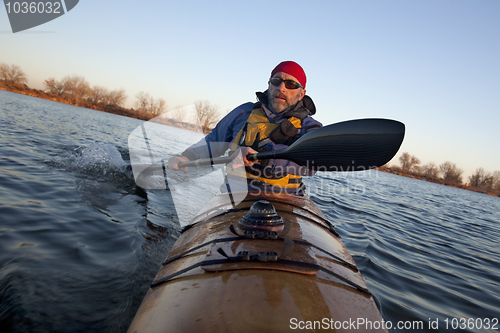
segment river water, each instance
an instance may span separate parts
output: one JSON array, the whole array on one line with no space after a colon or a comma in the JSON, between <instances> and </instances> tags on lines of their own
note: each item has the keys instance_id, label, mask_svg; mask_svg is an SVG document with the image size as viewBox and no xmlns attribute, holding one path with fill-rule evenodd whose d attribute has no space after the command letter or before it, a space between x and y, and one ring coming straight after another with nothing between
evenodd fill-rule
<instances>
[{"instance_id":1,"label":"river water","mask_svg":"<svg viewBox=\"0 0 500 333\"><path fill-rule=\"evenodd\" d=\"M6 92L0 90L0 332L125 332L167 252L181 233L170 191L143 189L137 186L125 169L129 161L128 136L144 122L138 120ZM307 180L311 198L335 226L359 267L386 321L393 323L392 332L415 331L423 332L456 331L498 332L500 315L500 198L374 171L358 173L319 173ZM167 154L178 153L178 139L187 131L171 128L171 137L167 136ZM407 328L395 327L400 320Z\"/></svg>"}]
</instances>

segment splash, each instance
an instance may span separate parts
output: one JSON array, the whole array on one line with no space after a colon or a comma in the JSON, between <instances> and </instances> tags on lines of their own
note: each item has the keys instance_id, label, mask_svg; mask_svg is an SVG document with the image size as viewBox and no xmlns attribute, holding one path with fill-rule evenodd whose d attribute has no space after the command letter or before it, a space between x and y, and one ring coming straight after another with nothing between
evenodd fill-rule
<instances>
[{"instance_id":1,"label":"splash","mask_svg":"<svg viewBox=\"0 0 500 333\"><path fill-rule=\"evenodd\" d=\"M115 146L110 144L98 143L92 143L85 146L80 146L73 149L62 154L55 162L64 169L76 173L81 176L96 180L100 180L112 178L115 176L126 176L126 169L127 163L123 160L122 156Z\"/></svg>"}]
</instances>

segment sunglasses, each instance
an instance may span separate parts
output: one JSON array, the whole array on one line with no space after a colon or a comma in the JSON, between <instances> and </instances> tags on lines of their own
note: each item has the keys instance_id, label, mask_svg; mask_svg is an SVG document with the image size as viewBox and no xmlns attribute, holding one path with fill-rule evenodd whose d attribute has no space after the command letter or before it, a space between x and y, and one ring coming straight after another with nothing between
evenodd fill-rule
<instances>
[{"instance_id":1,"label":"sunglasses","mask_svg":"<svg viewBox=\"0 0 500 333\"><path fill-rule=\"evenodd\" d=\"M275 86L280 86L282 82L284 82L287 89L294 89L303 88L303 86L299 83L295 81L291 80L285 80L278 77L273 77L268 81Z\"/></svg>"}]
</instances>

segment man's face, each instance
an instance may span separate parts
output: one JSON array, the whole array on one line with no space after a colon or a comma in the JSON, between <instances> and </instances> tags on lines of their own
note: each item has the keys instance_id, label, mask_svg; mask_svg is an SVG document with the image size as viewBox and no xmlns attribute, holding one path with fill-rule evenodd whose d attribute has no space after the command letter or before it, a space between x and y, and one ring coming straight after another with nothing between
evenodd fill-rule
<instances>
[{"instance_id":1,"label":"man's face","mask_svg":"<svg viewBox=\"0 0 500 333\"><path fill-rule=\"evenodd\" d=\"M282 82L279 86L275 86L271 83L269 83L268 92L269 107L276 113L280 113L294 105L303 98L306 92L304 88L290 89L285 88L285 82ZM286 80L292 80L298 83L298 80L293 76L283 72L279 72L272 76Z\"/></svg>"}]
</instances>

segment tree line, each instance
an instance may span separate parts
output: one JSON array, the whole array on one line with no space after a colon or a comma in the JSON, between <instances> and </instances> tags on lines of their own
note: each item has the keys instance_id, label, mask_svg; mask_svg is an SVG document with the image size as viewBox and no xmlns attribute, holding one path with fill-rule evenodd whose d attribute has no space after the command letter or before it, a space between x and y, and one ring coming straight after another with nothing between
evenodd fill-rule
<instances>
[{"instance_id":1,"label":"tree line","mask_svg":"<svg viewBox=\"0 0 500 333\"><path fill-rule=\"evenodd\" d=\"M150 120L168 111L166 101L161 98L155 98L146 92L142 91L137 94L133 108L127 108L123 105L128 98L124 89L113 90L97 85L91 86L84 77L77 75L67 75L59 81L52 77L47 79L43 82L44 90L32 89L27 86L27 76L18 65L0 63L0 88L11 91L73 105L122 115L145 120ZM204 133L208 133L220 117L218 107L207 101L196 101L195 106ZM181 120L182 116L178 112L174 117L168 118L167 125L191 128Z\"/></svg>"},{"instance_id":2,"label":"tree line","mask_svg":"<svg viewBox=\"0 0 500 333\"><path fill-rule=\"evenodd\" d=\"M480 192L500 195L500 171L495 171L492 173L486 171L482 168L477 168L474 174L468 177L468 181L465 185L463 182L463 170L457 167L455 163L448 161L438 165L432 162L421 166L421 160L405 151L399 158L400 166L384 166L381 170L421 179L425 180L463 188Z\"/></svg>"},{"instance_id":3,"label":"tree line","mask_svg":"<svg viewBox=\"0 0 500 333\"><path fill-rule=\"evenodd\" d=\"M69 104L91 108L95 106L110 107L122 107L127 97L124 89L108 91L108 89L97 85L92 87L90 85L82 76L76 75L68 75L59 81L53 78L49 78L43 82L45 88L45 92L58 96L61 100L65 100Z\"/></svg>"}]
</instances>

